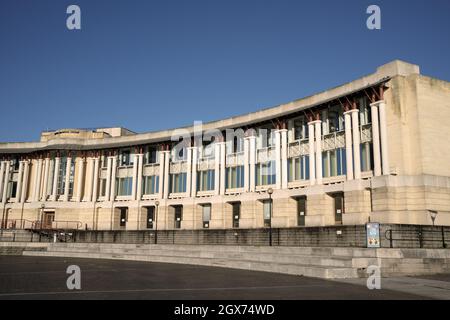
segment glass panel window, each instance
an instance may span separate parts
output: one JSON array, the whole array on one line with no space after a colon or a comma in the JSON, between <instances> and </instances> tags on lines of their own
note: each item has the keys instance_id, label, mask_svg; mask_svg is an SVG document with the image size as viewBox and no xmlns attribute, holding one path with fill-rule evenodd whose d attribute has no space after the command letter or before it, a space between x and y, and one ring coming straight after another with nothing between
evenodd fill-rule
<instances>
[{"instance_id":1,"label":"glass panel window","mask_svg":"<svg viewBox=\"0 0 450 320\"><path fill-rule=\"evenodd\" d=\"M368 142L366 143L360 144L360 151L361 167L361 171L368 171L373 170L373 161L372 144Z\"/></svg>"},{"instance_id":2,"label":"glass panel window","mask_svg":"<svg viewBox=\"0 0 450 320\"><path fill-rule=\"evenodd\" d=\"M123 178L116 178L116 195L119 196L129 196L132 194L132 190L133 178L131 177L125 177Z\"/></svg>"},{"instance_id":3,"label":"glass panel window","mask_svg":"<svg viewBox=\"0 0 450 320\"><path fill-rule=\"evenodd\" d=\"M261 185L271 185L276 183L276 170L275 161L268 161L268 162L256 164L256 185L260 186Z\"/></svg>"},{"instance_id":4,"label":"glass panel window","mask_svg":"<svg viewBox=\"0 0 450 320\"><path fill-rule=\"evenodd\" d=\"M130 149L123 149L125 150L121 150L119 156L119 165L122 166L132 166L134 162L134 155L131 151Z\"/></svg>"},{"instance_id":5,"label":"glass panel window","mask_svg":"<svg viewBox=\"0 0 450 320\"><path fill-rule=\"evenodd\" d=\"M152 176L145 176L143 180L143 194L146 195L155 194L159 192L159 177L158 175L154 175Z\"/></svg>"},{"instance_id":6,"label":"glass panel window","mask_svg":"<svg viewBox=\"0 0 450 320\"><path fill-rule=\"evenodd\" d=\"M324 151L322 153L322 173L324 178L329 177L337 176L346 174L346 157L345 148L337 148L339 149Z\"/></svg>"},{"instance_id":7,"label":"glass panel window","mask_svg":"<svg viewBox=\"0 0 450 320\"><path fill-rule=\"evenodd\" d=\"M232 167L226 168L226 189L243 188L244 186L244 166L235 166L237 167Z\"/></svg>"},{"instance_id":8,"label":"glass panel window","mask_svg":"<svg viewBox=\"0 0 450 320\"><path fill-rule=\"evenodd\" d=\"M159 154L157 150L157 147L149 146L144 149L144 164L151 164L158 163L159 159Z\"/></svg>"},{"instance_id":9,"label":"glass panel window","mask_svg":"<svg viewBox=\"0 0 450 320\"><path fill-rule=\"evenodd\" d=\"M288 176L289 182L303 180L309 180L309 155L304 155L302 156L288 159Z\"/></svg>"},{"instance_id":10,"label":"glass panel window","mask_svg":"<svg viewBox=\"0 0 450 320\"><path fill-rule=\"evenodd\" d=\"M205 170L203 171L199 171L197 175L197 191L207 191L214 190L215 186L215 171L213 170Z\"/></svg>"},{"instance_id":11,"label":"glass panel window","mask_svg":"<svg viewBox=\"0 0 450 320\"><path fill-rule=\"evenodd\" d=\"M170 185L169 189L171 193L181 193L186 192L186 174L184 171L183 173L171 174L170 175Z\"/></svg>"}]
</instances>

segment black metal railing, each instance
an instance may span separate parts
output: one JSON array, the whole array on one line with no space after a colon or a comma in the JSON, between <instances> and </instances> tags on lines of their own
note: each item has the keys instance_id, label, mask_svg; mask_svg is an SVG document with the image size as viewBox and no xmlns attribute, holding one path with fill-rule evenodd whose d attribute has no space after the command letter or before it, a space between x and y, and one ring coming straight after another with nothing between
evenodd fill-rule
<instances>
[{"instance_id":1,"label":"black metal railing","mask_svg":"<svg viewBox=\"0 0 450 320\"><path fill-rule=\"evenodd\" d=\"M390 248L401 246L403 247L405 243L409 243L408 247L430 248L431 247L435 248L438 247L443 248L447 248L450 241L450 228L442 226L438 227L418 226L415 228L410 230L390 228L385 231L385 236L386 240L388 240Z\"/></svg>"}]
</instances>

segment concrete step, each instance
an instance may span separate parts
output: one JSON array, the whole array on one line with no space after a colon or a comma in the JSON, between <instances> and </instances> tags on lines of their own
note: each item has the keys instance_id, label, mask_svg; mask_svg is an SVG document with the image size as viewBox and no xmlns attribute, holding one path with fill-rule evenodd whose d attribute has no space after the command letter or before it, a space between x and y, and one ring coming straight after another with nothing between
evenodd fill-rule
<instances>
[{"instance_id":1,"label":"concrete step","mask_svg":"<svg viewBox=\"0 0 450 320\"><path fill-rule=\"evenodd\" d=\"M227 259L243 260L267 262L291 263L296 264L341 267L352 267L352 257L346 257L312 256L293 254L282 254L272 251L272 253L247 253L243 252L239 253L215 251L203 251L191 249L192 250L178 250L171 248L170 250L156 249L136 249L114 248L104 248L100 247L86 248L78 247L68 248L64 246L56 245L49 245L49 251L56 252L78 252L120 254L145 255L172 256L181 256L195 258L204 258Z\"/></svg>"},{"instance_id":2,"label":"concrete step","mask_svg":"<svg viewBox=\"0 0 450 320\"><path fill-rule=\"evenodd\" d=\"M173 263L222 267L259 271L272 272L320 278L354 278L358 276L357 271L353 268L346 267L346 268L304 265L284 263L271 263L267 262L230 259L202 258L195 258L180 256L165 256L143 255L123 254L103 253L60 251L38 252L32 251L24 251L22 255L31 256L41 256L64 257L82 258L103 259L109 259L128 260L154 262L169 263Z\"/></svg>"}]
</instances>

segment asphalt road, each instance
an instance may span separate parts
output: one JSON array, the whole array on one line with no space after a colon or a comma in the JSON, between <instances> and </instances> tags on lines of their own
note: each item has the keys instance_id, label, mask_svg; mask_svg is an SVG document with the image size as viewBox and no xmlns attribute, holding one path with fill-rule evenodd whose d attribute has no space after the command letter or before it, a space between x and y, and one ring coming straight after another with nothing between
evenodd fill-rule
<instances>
[{"instance_id":1,"label":"asphalt road","mask_svg":"<svg viewBox=\"0 0 450 320\"><path fill-rule=\"evenodd\" d=\"M216 299L231 300L268 299L273 300L284 299L390 299L427 299L418 295L390 290L368 290L365 286L311 278L270 273L220 268L160 263L152 263L128 261L40 257L0 256L0 300L11 299L150 299L205 300ZM81 290L68 290L66 283L69 276L66 272L68 265L78 265L81 270Z\"/></svg>"}]
</instances>

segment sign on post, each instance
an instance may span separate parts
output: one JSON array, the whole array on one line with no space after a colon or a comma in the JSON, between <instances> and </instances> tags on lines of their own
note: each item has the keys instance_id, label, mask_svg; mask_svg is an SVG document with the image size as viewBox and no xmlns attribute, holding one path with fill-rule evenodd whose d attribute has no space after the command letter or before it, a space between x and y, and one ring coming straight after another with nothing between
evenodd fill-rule
<instances>
[{"instance_id":1,"label":"sign on post","mask_svg":"<svg viewBox=\"0 0 450 320\"><path fill-rule=\"evenodd\" d=\"M367 223L366 226L366 232L367 248L380 248L380 224L378 223Z\"/></svg>"}]
</instances>

